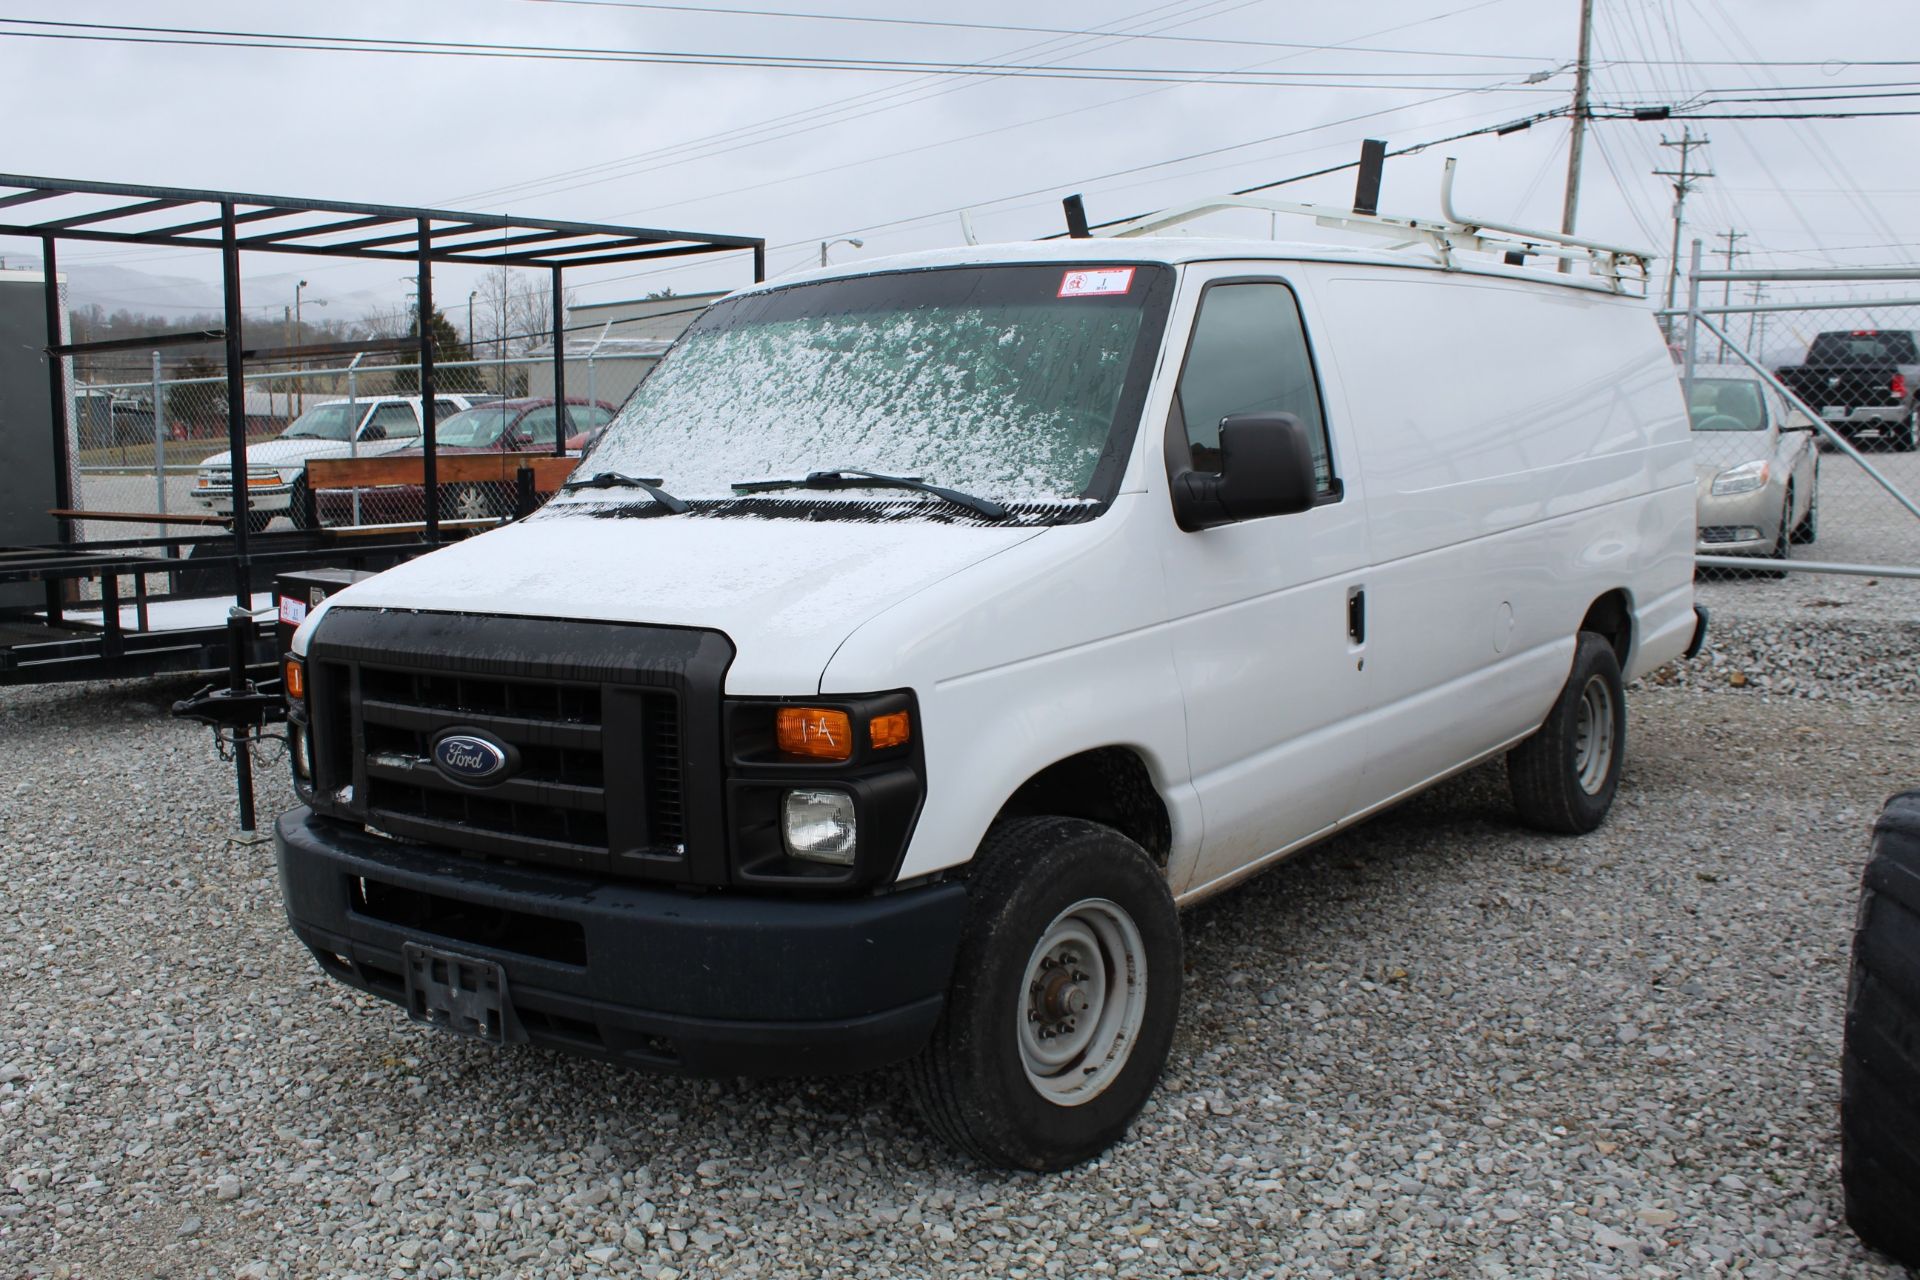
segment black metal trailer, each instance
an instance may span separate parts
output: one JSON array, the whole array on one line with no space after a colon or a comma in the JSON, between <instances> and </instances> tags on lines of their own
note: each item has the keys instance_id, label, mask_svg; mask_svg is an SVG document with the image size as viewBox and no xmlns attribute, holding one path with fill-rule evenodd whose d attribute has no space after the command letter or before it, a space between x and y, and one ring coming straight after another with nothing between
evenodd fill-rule
<instances>
[{"instance_id":1,"label":"black metal trailer","mask_svg":"<svg viewBox=\"0 0 1920 1280\"><path fill-rule=\"evenodd\" d=\"M421 525L371 542L316 533L267 534L249 530L247 485L234 484L231 529L109 541L76 542L76 520L114 518L159 526L206 526L208 517L77 511L73 493L65 358L92 353L218 342L224 344L228 435L234 476L247 474L244 368L249 361L301 359L384 349L417 353L420 403L434 404L433 267L437 264L547 269L551 274L554 397L565 402L564 282L566 269L726 252L750 252L754 281L764 279L765 241L752 237L238 193L0 174L0 237L27 237L40 242L47 337L47 382L53 440L55 540L0 548L0 584L43 584L44 608L0 611L0 685L224 669L227 682L203 702L204 718L240 738L255 735L273 700L262 696L260 682L273 674L272 617L256 611L255 584L264 575L313 567L380 568L433 549L443 541L437 484L437 447L430 414L422 435L425 509ZM248 252L385 261L411 266L417 274L417 339L250 349L242 341L241 259ZM88 343L63 342L57 249L62 240L203 250L221 255L224 324L215 329ZM250 752L235 751L242 829L254 826ZM230 598L219 619L188 615L181 626L153 625L161 608L180 615ZM82 599L74 584L93 583L91 598ZM564 432L555 432L554 453L564 453ZM123 598L122 579L132 580L131 598Z\"/></svg>"}]
</instances>

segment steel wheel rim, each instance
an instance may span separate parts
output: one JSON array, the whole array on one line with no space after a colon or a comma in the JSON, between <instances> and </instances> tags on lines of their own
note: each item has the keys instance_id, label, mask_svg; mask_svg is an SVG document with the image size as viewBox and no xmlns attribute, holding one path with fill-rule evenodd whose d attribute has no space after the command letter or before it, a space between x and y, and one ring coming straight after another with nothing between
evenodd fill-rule
<instances>
[{"instance_id":1,"label":"steel wheel rim","mask_svg":"<svg viewBox=\"0 0 1920 1280\"><path fill-rule=\"evenodd\" d=\"M1015 1032L1026 1077L1040 1096L1060 1106L1076 1106L1091 1100L1112 1084L1127 1063L1145 1017L1147 982L1145 949L1139 929L1125 910L1108 899L1088 898L1066 907L1043 931L1028 960L1015 1010Z\"/></svg>"},{"instance_id":2,"label":"steel wheel rim","mask_svg":"<svg viewBox=\"0 0 1920 1280\"><path fill-rule=\"evenodd\" d=\"M1595 675L1583 687L1576 718L1573 766L1580 786L1588 795L1596 795L1602 789L1611 770L1615 741L1615 710L1610 688L1603 677Z\"/></svg>"}]
</instances>

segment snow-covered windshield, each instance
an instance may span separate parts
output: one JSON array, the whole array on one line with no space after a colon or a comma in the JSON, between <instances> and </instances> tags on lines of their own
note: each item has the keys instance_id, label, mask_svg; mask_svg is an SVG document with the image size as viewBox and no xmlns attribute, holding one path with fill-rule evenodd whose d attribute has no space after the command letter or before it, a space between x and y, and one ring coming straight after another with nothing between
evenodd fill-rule
<instances>
[{"instance_id":1,"label":"snow-covered windshield","mask_svg":"<svg viewBox=\"0 0 1920 1280\"><path fill-rule=\"evenodd\" d=\"M1067 265L972 267L881 274L791 287L720 302L699 320L642 383L576 474L610 471L660 479L681 498L732 498L734 484L846 468L910 476L1002 502L1056 503L1097 496L1115 484L1133 433L1171 285L1165 267Z\"/></svg>"}]
</instances>

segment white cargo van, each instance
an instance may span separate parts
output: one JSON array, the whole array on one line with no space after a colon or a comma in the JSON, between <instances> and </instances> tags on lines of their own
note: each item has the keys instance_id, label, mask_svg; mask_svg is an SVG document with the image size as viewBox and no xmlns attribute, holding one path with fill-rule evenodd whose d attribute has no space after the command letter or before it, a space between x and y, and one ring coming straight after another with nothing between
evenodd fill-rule
<instances>
[{"instance_id":1,"label":"white cargo van","mask_svg":"<svg viewBox=\"0 0 1920 1280\"><path fill-rule=\"evenodd\" d=\"M1623 683L1681 656L1705 625L1692 604L1693 458L1676 372L1645 303L1619 296L1615 257L1573 276L1467 257L1481 237L1455 226L1437 254L1189 238L1095 238L962 249L870 262L744 290L706 311L637 391L563 494L536 515L338 592L298 632L289 664L298 808L276 827L282 885L292 926L329 974L452 1029L669 1071L785 1075L906 1063L929 1124L958 1147L996 1165L1060 1168L1111 1144L1151 1092L1174 1034L1183 968L1178 910L1453 773L1505 752L1519 819L1554 832L1590 831L1612 801L1627 741Z\"/></svg>"}]
</instances>

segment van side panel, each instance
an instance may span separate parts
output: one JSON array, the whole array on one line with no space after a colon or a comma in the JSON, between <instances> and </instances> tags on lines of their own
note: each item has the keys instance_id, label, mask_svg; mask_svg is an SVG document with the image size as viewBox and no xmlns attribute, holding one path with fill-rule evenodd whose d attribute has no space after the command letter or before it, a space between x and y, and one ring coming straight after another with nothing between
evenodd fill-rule
<instances>
[{"instance_id":1,"label":"van side panel","mask_svg":"<svg viewBox=\"0 0 1920 1280\"><path fill-rule=\"evenodd\" d=\"M1636 670L1677 657L1686 638L1675 624L1691 610L1693 495L1686 419L1673 367L1644 306L1588 292L1401 270L1344 271L1328 267L1317 288L1328 332L1321 343L1337 363L1368 489L1373 564L1367 588L1373 743L1362 797L1381 798L1420 784L1539 725L1564 681L1580 620L1597 596L1624 587L1635 607Z\"/></svg>"}]
</instances>

